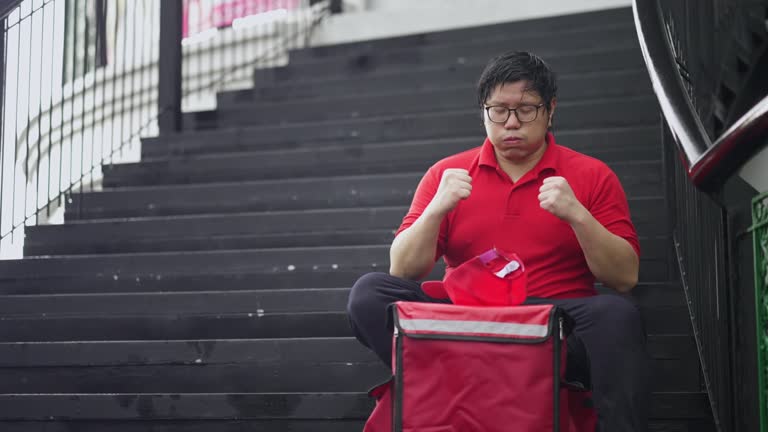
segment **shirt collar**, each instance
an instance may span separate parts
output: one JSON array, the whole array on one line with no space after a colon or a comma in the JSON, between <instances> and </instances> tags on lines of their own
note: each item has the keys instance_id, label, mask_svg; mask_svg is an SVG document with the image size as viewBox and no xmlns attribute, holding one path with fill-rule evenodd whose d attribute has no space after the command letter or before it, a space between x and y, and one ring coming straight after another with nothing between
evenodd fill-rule
<instances>
[{"instance_id":1,"label":"shirt collar","mask_svg":"<svg viewBox=\"0 0 768 432\"><path fill-rule=\"evenodd\" d=\"M559 150L552 133L548 132L546 136L547 149L540 160L532 170L534 172L539 175L545 170L549 169L557 172L559 156ZM482 145L479 157L478 163L499 170L501 169L497 160L493 145L488 137Z\"/></svg>"}]
</instances>

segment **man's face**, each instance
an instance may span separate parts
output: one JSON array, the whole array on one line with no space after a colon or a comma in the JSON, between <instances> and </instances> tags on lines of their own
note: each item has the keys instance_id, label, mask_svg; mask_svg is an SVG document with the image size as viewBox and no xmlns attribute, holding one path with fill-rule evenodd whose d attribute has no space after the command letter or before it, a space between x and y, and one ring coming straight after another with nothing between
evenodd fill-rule
<instances>
[{"instance_id":1,"label":"man's face","mask_svg":"<svg viewBox=\"0 0 768 432\"><path fill-rule=\"evenodd\" d=\"M495 149L497 157L515 164L525 163L543 154L546 134L557 101L553 99L551 105L551 110L547 110L540 95L534 90L527 88L529 83L525 81L519 81L501 85L496 88L485 103L485 107L493 107L484 110L483 115L486 132ZM517 117L514 112L504 111L508 108L517 109ZM509 118L503 121L508 112ZM519 121L518 116L523 120Z\"/></svg>"}]
</instances>

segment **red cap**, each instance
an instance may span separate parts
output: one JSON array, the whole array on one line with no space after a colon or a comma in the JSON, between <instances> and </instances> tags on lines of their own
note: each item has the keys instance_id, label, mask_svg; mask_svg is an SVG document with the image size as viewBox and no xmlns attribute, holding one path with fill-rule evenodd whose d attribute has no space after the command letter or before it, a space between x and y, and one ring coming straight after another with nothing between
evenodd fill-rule
<instances>
[{"instance_id":1,"label":"red cap","mask_svg":"<svg viewBox=\"0 0 768 432\"><path fill-rule=\"evenodd\" d=\"M453 303L459 305L490 306L511 306L518 305L524 302L527 296L527 279L523 263L516 254L503 252L496 249L492 249L472 259L465 262L450 273L444 281L427 281L422 283L421 288L429 296L435 298L450 298Z\"/></svg>"}]
</instances>

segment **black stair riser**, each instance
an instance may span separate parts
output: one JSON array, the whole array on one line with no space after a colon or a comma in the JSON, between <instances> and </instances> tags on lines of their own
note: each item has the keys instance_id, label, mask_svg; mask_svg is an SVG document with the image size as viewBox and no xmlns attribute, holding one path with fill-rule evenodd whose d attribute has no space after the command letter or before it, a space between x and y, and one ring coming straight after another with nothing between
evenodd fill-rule
<instances>
[{"instance_id":1,"label":"black stair riser","mask_svg":"<svg viewBox=\"0 0 768 432\"><path fill-rule=\"evenodd\" d=\"M341 177L325 179L304 179L293 181L222 183L137 188L80 194L73 195L67 203L65 214L66 220L197 214L354 208L378 206L409 206L422 173L364 177ZM638 215L647 214L644 207L654 200L662 200L661 177L648 178L651 173L647 173L640 177L619 178L626 192L634 218ZM664 215L665 208L658 208L654 215Z\"/></svg>"},{"instance_id":2,"label":"black stair riser","mask_svg":"<svg viewBox=\"0 0 768 432\"><path fill-rule=\"evenodd\" d=\"M71 317L97 314L118 315L157 315L165 313L171 314L254 313L285 313L343 311L347 304L350 288L331 288L327 289L292 290L260 290L231 292L221 291L178 293L155 293L74 295L68 294L40 296L0 296L0 317L67 316ZM638 303L646 307L681 304L684 300L681 289L675 285L657 284L641 284L633 290L633 296Z\"/></svg>"},{"instance_id":3,"label":"black stair riser","mask_svg":"<svg viewBox=\"0 0 768 432\"><path fill-rule=\"evenodd\" d=\"M318 269L299 267L295 270L290 270L284 266L263 271L243 271L234 274L220 273L175 273L111 274L97 271L65 277L35 277L31 274L24 278L20 277L0 281L0 293L14 295L69 293L89 293L152 292L209 291L213 289L227 291L261 289L306 288L330 288L350 286L362 275L369 272L388 271L388 263L374 263L363 267L343 266L333 270L330 266L310 266ZM667 282L671 276L668 262L657 260L651 261L645 260L640 265L640 282ZM444 268L438 264L427 279L436 280L443 277ZM187 265L195 266L193 261Z\"/></svg>"},{"instance_id":4,"label":"black stair riser","mask_svg":"<svg viewBox=\"0 0 768 432\"><path fill-rule=\"evenodd\" d=\"M147 276L169 274L223 274L278 271L325 269L344 267L358 268L365 267L377 262L381 264L388 261L389 253L389 245L375 245L371 246L352 246L305 248L265 249L229 251L176 252L145 254L70 256L32 259L8 260L0 261L0 280L23 278L69 277L83 274L128 277L143 275Z\"/></svg>"},{"instance_id":5,"label":"black stair riser","mask_svg":"<svg viewBox=\"0 0 768 432\"><path fill-rule=\"evenodd\" d=\"M453 106L460 107L477 100L476 80L481 72L472 68L454 70L437 77L434 73L426 73L421 77L412 72L413 78L399 74L395 77L378 76L368 79L332 80L303 83L287 86L276 86L219 93L217 97L218 117L225 117L229 111L242 108L254 109L258 108L267 109L273 105L276 109L296 110L322 104L324 109L352 111L355 106L365 108L364 101L385 103L399 94L403 101L414 99L414 106L400 106L415 112L415 108L422 107L426 109ZM558 79L557 97L560 102L621 96L628 97L652 93L650 81L647 86L640 85L647 77L647 70L634 70L570 75ZM192 112L184 115L193 117L197 114ZM638 84L628 86L628 81Z\"/></svg>"},{"instance_id":6,"label":"black stair riser","mask_svg":"<svg viewBox=\"0 0 768 432\"><path fill-rule=\"evenodd\" d=\"M24 250L25 256L88 254L136 253L147 252L222 250L300 247L343 246L381 244L390 244L394 236L392 228L378 231L324 232L309 232L290 234L257 235L237 234L227 235L185 236L178 238L132 239L99 241L93 238L70 242L54 242L43 239L36 244L31 245L25 241Z\"/></svg>"},{"instance_id":7,"label":"black stair riser","mask_svg":"<svg viewBox=\"0 0 768 432\"><path fill-rule=\"evenodd\" d=\"M167 275L205 275L259 272L306 271L346 268L359 269L371 268L375 265L386 270L389 266L389 244L377 245L316 247L312 248L257 249L226 251L176 252L138 254L69 256L33 259L0 261L0 281L11 281L19 279L67 278L83 276L98 277L128 278L141 277L148 278ZM642 257L641 276L646 269L657 277L657 261L664 262L666 257Z\"/></svg>"},{"instance_id":8,"label":"black stair riser","mask_svg":"<svg viewBox=\"0 0 768 432\"><path fill-rule=\"evenodd\" d=\"M126 366L112 367L64 368L0 368L0 394L35 393L228 393L325 392L363 392L383 381L392 374L381 362L317 364L308 361L299 364L279 363L254 365L240 362L229 365ZM658 370L662 370L663 362L660 361Z\"/></svg>"},{"instance_id":9,"label":"black stair riser","mask_svg":"<svg viewBox=\"0 0 768 432\"><path fill-rule=\"evenodd\" d=\"M264 104L304 100L313 100L333 98L342 95L370 95L396 91L429 92L441 91L447 88L462 87L472 88L484 68L480 65L458 65L447 67L434 67L402 71L394 73L379 73L360 78L312 80L277 84L221 93L217 94L217 107L223 108L237 106L243 104ZM640 85L648 80L647 73L644 69L630 69L593 72L586 71L558 77L558 99L562 101L622 95L628 96L644 94L650 91L649 85ZM634 82L639 85L627 86L626 82Z\"/></svg>"},{"instance_id":10,"label":"black stair riser","mask_svg":"<svg viewBox=\"0 0 768 432\"><path fill-rule=\"evenodd\" d=\"M171 420L138 421L134 420L96 421L69 421L61 420L0 422L0 430L7 432L125 432L263 432L322 432L326 431L341 432L359 432L364 429L365 420L334 420L322 419L300 420L197 420L189 421L179 420L175 421ZM650 420L650 430L656 432L716 432L711 419L701 420Z\"/></svg>"},{"instance_id":11,"label":"black stair riser","mask_svg":"<svg viewBox=\"0 0 768 432\"><path fill-rule=\"evenodd\" d=\"M147 316L104 316L1 318L0 342L128 340L218 339L249 338L332 337L343 337L352 336L346 312L283 314L265 314L261 316L255 311L249 314L173 315ZM683 334L690 332L690 323L686 314L687 306L672 306L668 307L640 308L648 334L655 335L674 333Z\"/></svg>"},{"instance_id":12,"label":"black stair riser","mask_svg":"<svg viewBox=\"0 0 768 432\"><path fill-rule=\"evenodd\" d=\"M286 161L273 163L258 156L232 155L232 157L209 160L182 161L147 163L140 163L126 166L112 165L113 169L105 168L104 188L174 184L196 184L221 182L290 179L309 177L388 174L407 172L425 172L431 165L444 156L425 158L415 155L413 160L394 160L383 157L379 160L368 156L362 160L354 157L338 160L318 161L304 160L300 163L287 165ZM662 169L661 161L650 161L644 158L651 156L647 150L640 149L613 153L615 159L622 159L622 162L602 159L620 175L637 175L648 174ZM627 160L634 160L634 162L623 162Z\"/></svg>"},{"instance_id":13,"label":"black stair riser","mask_svg":"<svg viewBox=\"0 0 768 432\"><path fill-rule=\"evenodd\" d=\"M505 36L511 39L531 34L556 34L563 31L572 30L589 30L631 24L633 19L631 10L627 8L610 9L516 21L489 25L394 37L305 48L294 52L302 56L324 58L341 55L353 54L361 50L378 50L412 46L422 46L461 42L486 37L492 37Z\"/></svg>"},{"instance_id":14,"label":"black stair riser","mask_svg":"<svg viewBox=\"0 0 768 432\"><path fill-rule=\"evenodd\" d=\"M350 230L354 231L397 228L408 209L407 205L394 207L379 207L333 210L317 210L313 211L219 214L184 217L158 218L101 221L88 221L58 225L39 225L25 229L25 243L39 244L47 242L68 242L86 235L91 237L112 236L117 239L127 240L140 237L153 238L169 237L173 238L220 235L267 235L277 233L301 233L343 231Z\"/></svg>"},{"instance_id":15,"label":"black stair riser","mask_svg":"<svg viewBox=\"0 0 768 432\"><path fill-rule=\"evenodd\" d=\"M378 358L353 337L339 338L250 339L240 340L202 340L146 341L53 342L37 343L0 343L0 366L5 368L20 367L45 367L124 366L222 365L239 363L252 365L290 363L294 364L353 363L378 362ZM660 360L684 360L698 356L694 338L690 335L673 335L655 336L648 336L648 351L652 358Z\"/></svg>"},{"instance_id":16,"label":"black stair riser","mask_svg":"<svg viewBox=\"0 0 768 432\"><path fill-rule=\"evenodd\" d=\"M299 394L286 393L282 394L110 394L60 395L0 395L0 417L6 420L120 420L160 420L183 419L187 420L228 419L238 420L251 419L294 419L329 420L338 418L365 420L371 413L374 403L366 393L347 393ZM650 416L656 420L667 419L687 420L711 417L706 393L683 392L655 393L651 399Z\"/></svg>"},{"instance_id":17,"label":"black stair riser","mask_svg":"<svg viewBox=\"0 0 768 432\"><path fill-rule=\"evenodd\" d=\"M546 61L555 73L564 74L601 70L606 71L642 67L642 57L635 37L606 42L595 38L591 46L583 44L570 50L565 50L555 47L540 49L530 46L512 46L508 43L501 43L488 46L468 46L463 49L454 48L433 54L412 50L396 52L383 57L375 56L356 56L346 60L338 61L334 59L303 64L289 65L279 68L254 70L253 81L256 86L331 78L347 78L354 79L379 74L391 73L405 69L431 67L440 67L445 68L471 66L481 68L494 57L512 49L532 51Z\"/></svg>"},{"instance_id":18,"label":"black stair riser","mask_svg":"<svg viewBox=\"0 0 768 432\"><path fill-rule=\"evenodd\" d=\"M139 394L102 394L0 395L0 418L7 420L70 420L74 419L95 420L197 420L230 419L234 420L255 419L313 420L324 419L365 419L373 406L365 393L298 393L264 394L253 393L237 394L155 394L143 393Z\"/></svg>"},{"instance_id":19,"label":"black stair riser","mask_svg":"<svg viewBox=\"0 0 768 432\"><path fill-rule=\"evenodd\" d=\"M396 223L387 229L362 231L306 232L251 235L247 234L232 234L184 235L176 238L170 237L146 237L139 231L127 238L114 237L110 238L101 238L93 236L86 229L72 239L54 241L41 237L33 243L25 241L24 250L25 256L37 256L83 254L103 254L126 253L217 250L278 248L299 247L345 246L383 244L390 244L394 238ZM665 254L670 242L666 237L640 239L644 257L659 256L662 249ZM643 234L645 226L635 226L639 233Z\"/></svg>"},{"instance_id":20,"label":"black stair riser","mask_svg":"<svg viewBox=\"0 0 768 432\"><path fill-rule=\"evenodd\" d=\"M582 14L512 22L493 25L403 36L397 37L306 48L291 51L291 62L300 63L323 60L329 60L387 51L418 48L426 49L465 44L469 41L489 44L496 40L528 42L532 39L554 38L559 39L570 38L580 33L591 34L626 28L632 21L626 10L601 11L599 19L592 15L588 18Z\"/></svg>"},{"instance_id":21,"label":"black stair riser","mask_svg":"<svg viewBox=\"0 0 768 432\"><path fill-rule=\"evenodd\" d=\"M352 337L338 338L244 339L225 340L121 341L22 343L0 343L0 367L124 366L161 365L223 365L240 363L255 366L262 363L301 362L310 361L317 364L326 363L361 363L378 361L374 354ZM658 358L679 358L688 355L688 350L679 355L675 352L675 346L691 344L690 337L664 336L655 344ZM657 341L653 336L650 341Z\"/></svg>"},{"instance_id":22,"label":"black stair riser","mask_svg":"<svg viewBox=\"0 0 768 432\"><path fill-rule=\"evenodd\" d=\"M354 231L359 232L371 230L392 230L398 228L409 207L405 206L253 213L216 214L178 217L160 217L107 220L89 220L59 225L41 225L25 228L25 247L39 248L48 245L60 244L64 246L90 242L99 243L163 240L173 239L195 241L201 238L211 238L240 235L246 238L264 236L314 233L321 235ZM665 225L647 218L634 215L635 226L640 236L651 237L667 236Z\"/></svg>"},{"instance_id":23,"label":"black stair riser","mask_svg":"<svg viewBox=\"0 0 768 432\"><path fill-rule=\"evenodd\" d=\"M0 392L5 394L34 393L204 393L351 392L363 392L386 380L392 373L381 362L316 364L310 360L300 363L278 363L254 365L242 363L227 365L128 366L76 368L0 368ZM683 360L652 360L653 391L687 390L698 391L699 375L697 369L688 367L689 363L697 361L696 356ZM537 348L532 346L516 347L521 350Z\"/></svg>"},{"instance_id":24,"label":"black stair riser","mask_svg":"<svg viewBox=\"0 0 768 432\"><path fill-rule=\"evenodd\" d=\"M100 421L86 420L58 420L54 421L47 419L43 421L14 421L10 422L0 421L0 430L7 432L159 432L280 432L284 431L297 432L321 432L325 431L342 432L360 432L364 426L364 420L352 419L323 419L289 420L282 419L246 420L225 419L221 420L135 420L104 420ZM680 432L689 432L686 428ZM708 429L700 432L710 432Z\"/></svg>"},{"instance_id":25,"label":"black stair riser","mask_svg":"<svg viewBox=\"0 0 768 432\"><path fill-rule=\"evenodd\" d=\"M223 109L249 104L261 106L279 102L326 100L336 98L340 95L376 95L391 92L439 92L461 87L470 91L474 100L476 93L475 83L482 72L482 66L457 66L449 68L432 68L416 69L387 74L376 74L363 78L340 80L336 79L318 80L224 92L217 94L217 107ZM558 77L558 100L562 101L615 96L621 95L630 96L645 94L651 91L650 85L639 85L648 80L647 71L642 69L630 69L601 72L572 74ZM633 82L637 84L628 86L626 82Z\"/></svg>"},{"instance_id":26,"label":"black stair riser","mask_svg":"<svg viewBox=\"0 0 768 432\"><path fill-rule=\"evenodd\" d=\"M370 151L390 145L396 146L435 147L442 143L449 143L460 148L468 149L482 145L485 138L485 131L480 128L473 128L467 133L459 133L449 136L414 138L403 137L386 140L367 135L363 137L354 128L350 128L349 134L335 138L325 138L320 131L313 135L311 140L297 138L286 140L281 136L268 137L262 128L239 128L193 133L186 133L165 137L146 138L142 140L143 161L164 160L173 157L185 157L199 155L210 157L224 156L224 153L269 152L274 154L285 152L290 155L312 157L306 154L316 152L318 157L336 152L358 152L362 154L368 146L372 147ZM582 129L557 127L554 131L557 142L575 149L606 149L615 146L621 147L625 145L660 154L659 150L647 145L651 142L658 142L659 130L659 122L647 125L637 125L633 127ZM343 122L333 127L352 127L354 122ZM287 134L296 134L293 130L285 130ZM631 145L641 141L644 145ZM370 127L375 127L375 123L370 123ZM649 139L640 141L645 137Z\"/></svg>"},{"instance_id":27,"label":"black stair riser","mask_svg":"<svg viewBox=\"0 0 768 432\"><path fill-rule=\"evenodd\" d=\"M467 98L464 104L449 103L443 106L437 105L432 109L426 109L422 106L410 109L408 100L397 102L400 97L396 97L389 105L371 105L367 99L360 99L357 106L348 111L343 107L336 111L309 107L309 109L299 108L294 112L282 108L250 110L246 108L223 113L213 112L202 112L194 116L194 130L241 127L256 128L270 128L276 126L296 128L298 133L314 123L325 122L346 122L355 121L363 123L374 121L379 125L389 120L398 119L392 126L424 119L423 127L430 127L430 121L441 120L441 124L433 126L446 130L448 122L456 122L452 137L473 135L484 130L482 124L481 111L473 99ZM653 124L658 121L657 103L654 97L646 95L627 97L566 101L556 107L553 122L555 129L621 127ZM428 138L437 136L450 137L451 135L435 135L436 131L428 135L413 135L417 132L409 132L395 137L409 139ZM305 135L306 139L313 140L312 135ZM372 106L368 110L365 106Z\"/></svg>"},{"instance_id":28,"label":"black stair riser","mask_svg":"<svg viewBox=\"0 0 768 432\"><path fill-rule=\"evenodd\" d=\"M266 271L230 274L162 274L140 275L85 275L65 278L59 277L30 279L22 278L0 280L0 293L11 295L79 293L107 293L209 291L213 289L225 291L264 289L325 288L350 286L363 274L373 271L388 271L388 267L381 266L361 268L341 267L335 270L329 267L325 267L314 270L299 269L295 271L290 271L284 268L277 272L270 270ZM444 269L437 265L429 279L442 279Z\"/></svg>"}]
</instances>

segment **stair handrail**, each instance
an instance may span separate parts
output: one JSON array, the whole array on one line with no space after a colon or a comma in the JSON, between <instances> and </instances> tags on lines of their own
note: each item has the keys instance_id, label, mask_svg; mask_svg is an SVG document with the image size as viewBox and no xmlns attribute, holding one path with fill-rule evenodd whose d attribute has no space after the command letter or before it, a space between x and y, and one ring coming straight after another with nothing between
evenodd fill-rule
<instances>
[{"instance_id":1,"label":"stair handrail","mask_svg":"<svg viewBox=\"0 0 768 432\"><path fill-rule=\"evenodd\" d=\"M721 187L723 183L740 169L768 143L768 95L740 118L713 143L709 137L686 92L670 43L668 30L664 24L660 0L633 0L633 12L640 46L653 87L665 119L674 138L689 178L694 185L704 192L712 193Z\"/></svg>"}]
</instances>

